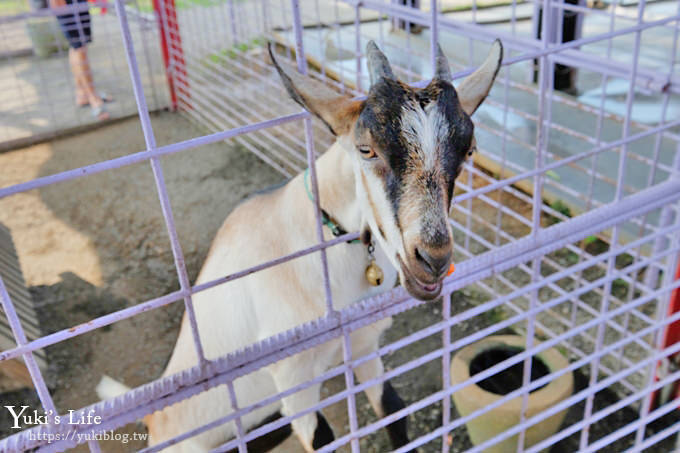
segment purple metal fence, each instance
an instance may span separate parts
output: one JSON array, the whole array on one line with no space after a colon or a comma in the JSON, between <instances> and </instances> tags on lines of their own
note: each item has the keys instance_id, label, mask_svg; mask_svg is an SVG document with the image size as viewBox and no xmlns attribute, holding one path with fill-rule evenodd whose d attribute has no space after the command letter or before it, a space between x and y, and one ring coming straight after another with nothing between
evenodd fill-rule
<instances>
[{"instance_id":1,"label":"purple metal fence","mask_svg":"<svg viewBox=\"0 0 680 453\"><path fill-rule=\"evenodd\" d=\"M669 296L680 284L674 277L680 253L680 123L677 119L680 79L676 73L680 4L639 2L631 7L614 2L605 10L554 0L506 4L484 9L472 0L468 11L459 11L446 1L432 1L420 10L387 1L309 0L238 2L216 0L188 5L170 26L180 30L184 53L175 55L170 45L168 61L181 57L186 66L173 75L179 106L187 116L216 132L161 147L156 142L124 2L116 0L114 4L146 145L142 151L0 189L0 198L145 161L151 164L178 275L180 290L28 342L0 276L0 301L17 340L16 348L0 352L0 361L23 356L46 412L58 413L31 352L182 299L188 315L199 365L176 375L150 382L120 397L80 409L102 417L101 424L52 424L31 428L0 441L0 451L61 451L87 441L92 452L100 449L92 434L116 428L215 386L227 384L234 411L168 442L146 448L146 452L157 451L220 425L235 422L238 436L213 451L247 450L246 443L305 414L345 401L349 428L319 451L371 449L366 437L397 419L441 403L441 421L398 450L450 451L449 436L475 418L518 397L522 400L521 421L493 438L463 451L478 452L518 434L517 452L537 452L570 438L572 451L648 451L669 451L669 438L680 432L680 421L667 415L677 408L675 400L652 406L654 392L680 379L680 371L673 370L656 380L657 365L680 351L680 345L662 345L662 333L680 314L666 315ZM262 51L265 40L276 41L288 57L295 55L298 69L359 97L367 89L363 43L374 38L385 51L402 79L422 87L434 61L437 41L443 45L456 71L454 80L470 73L492 39L500 37L508 50L493 93L475 117L480 153L460 177L451 220L458 249L456 272L444 282L439 322L414 331L361 358L352 359L349 336L355 329L421 305L400 288L340 310L333 307L325 249L358 236L355 232L326 242L317 201L315 246L201 285L190 284L159 157L232 138L288 177L308 167L314 199L319 200L315 156L333 140L309 115L266 93L281 90ZM213 361L205 358L193 309L193 294L317 251L323 270L327 315ZM334 338L343 338L343 364L252 406L240 407L233 383L237 378ZM439 389L392 414L360 424L356 396L365 389L433 362L441 365ZM506 328L526 336L525 349L458 384L451 384L450 361L453 352ZM344 377L345 388L304 411L245 432L240 419L252 410L339 375ZM522 386L466 417L452 411L451 395L518 363L524 368ZM413 357L368 382L354 383L353 368L376 357L388 356L435 334L441 336L441 347ZM530 392L573 370L587 381L568 398L537 414L526 413ZM534 445L524 445L528 429L550 416L577 406L580 412L557 433ZM568 367L533 380L528 379L537 354L556 346L571 360ZM554 89L555 65L577 69L580 93L564 93ZM485 293L486 300L461 311L451 303L452 293L471 288ZM582 15L582 36L564 43L562 38L565 13ZM459 338L455 327L490 313L501 313L484 327ZM637 415L594 437L592 428L625 410ZM545 11L539 39L525 12ZM609 389L618 399L605 407L595 405L598 393ZM241 108L248 95L267 99L269 103ZM391 30L393 17L404 21L406 30ZM596 251L587 245L596 240L607 245ZM536 64L538 81L530 80ZM652 424L664 419L661 429Z\"/></svg>"},{"instance_id":2,"label":"purple metal fence","mask_svg":"<svg viewBox=\"0 0 680 453\"><path fill-rule=\"evenodd\" d=\"M0 83L3 87L0 114L0 150L11 149L46 140L70 132L83 131L99 121L89 110L74 105L73 100L77 90L71 76L68 60L68 46L53 15L92 8L93 40L89 50L89 60L97 89L116 101L107 106L112 119L136 115L137 110L123 56L123 47L116 17L111 11L105 13L107 2L98 2L69 6L53 10L46 8L34 9L28 5L36 5L41 2L34 2L10 0L4 3L0 15ZM161 56L157 29L151 11L145 11L135 0L126 3L126 10L131 17L132 27L142 74L142 85L145 89L152 109L157 110L164 108L169 104L167 93L163 85Z\"/></svg>"}]
</instances>

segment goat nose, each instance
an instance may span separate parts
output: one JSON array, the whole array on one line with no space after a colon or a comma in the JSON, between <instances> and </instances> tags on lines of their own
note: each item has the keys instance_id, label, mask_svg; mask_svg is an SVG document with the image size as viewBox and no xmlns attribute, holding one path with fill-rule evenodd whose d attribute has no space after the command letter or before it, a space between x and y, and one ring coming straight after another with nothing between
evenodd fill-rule
<instances>
[{"instance_id":1,"label":"goat nose","mask_svg":"<svg viewBox=\"0 0 680 453\"><path fill-rule=\"evenodd\" d=\"M416 248L415 253L417 259L420 263L422 267L436 278L437 278L445 274L448 270L452 255L452 251L450 249L445 255L436 257L432 255L425 250Z\"/></svg>"}]
</instances>

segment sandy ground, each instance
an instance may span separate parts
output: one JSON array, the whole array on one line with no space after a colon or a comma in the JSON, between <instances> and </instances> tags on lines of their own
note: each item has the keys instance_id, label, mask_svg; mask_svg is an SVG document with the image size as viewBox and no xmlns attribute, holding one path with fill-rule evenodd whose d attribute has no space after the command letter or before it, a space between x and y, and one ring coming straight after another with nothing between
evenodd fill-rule
<instances>
[{"instance_id":1,"label":"sandy ground","mask_svg":"<svg viewBox=\"0 0 680 453\"><path fill-rule=\"evenodd\" d=\"M12 231L26 280L37 302L45 330L52 332L178 289L177 278L150 167L144 163L14 196L0 201L0 220ZM49 348L51 385L57 405L62 411L97 402L94 388L102 373L112 374L133 387L158 377L172 349L183 308L180 303L169 306L76 338ZM228 213L239 201L252 192L280 181L281 177L248 152L219 143L168 157L161 160L190 277L195 278L214 233ZM142 150L144 142L138 120L129 120L89 133L0 155L0 187L72 168ZM179 115L165 114L153 118L158 144L167 144L200 135L201 131Z\"/></svg>"},{"instance_id":2,"label":"sandy ground","mask_svg":"<svg viewBox=\"0 0 680 453\"><path fill-rule=\"evenodd\" d=\"M51 186L0 200L0 221L12 230L28 286L36 301L43 328L50 333L166 293L179 287L149 165L145 163ZM47 348L49 385L59 410L64 411L96 402L95 386L102 374L109 374L134 387L158 378L172 349L183 307L176 303ZM281 181L282 177L238 145L232 143L207 146L161 159L190 278L195 278L215 231L229 211L248 194ZM127 120L88 133L0 155L0 187L141 150L144 142L137 120ZM442 389L441 359L436 359L391 381L408 405ZM423 305L397 317L382 342L386 344L441 320L441 301ZM181 116L167 113L152 117L158 143L165 144L197 136L203 133ZM389 370L441 347L441 334L435 334L385 357L385 366ZM438 403L424 408L409 418L411 438L428 433L442 424L442 404ZM637 411L626 407L591 427L591 439L596 439L637 418ZM504 315L496 311L479 315L452 328L452 339L462 338L499 321ZM480 290L469 287L452 295L451 313L460 313L488 299ZM346 403L339 403L324 410L338 437L348 432ZM361 451L380 453L390 450L386 434L382 431L361 439ZM38 405L34 392L30 390L0 394L1 403ZM463 451L471 446L464 427L451 432L451 452ZM133 452L143 447L142 442L104 442L104 452ZM356 397L360 426L375 420L363 393ZM578 432L553 447L551 453L574 453L578 444ZM603 390L595 398L595 409L604 408L617 400L613 392ZM503 218L503 229L518 237L527 233L518 221ZM344 389L343 376L327 382L322 391L324 397ZM572 407L566 425L581 419L583 404ZM604 453L622 451L632 443L628 435ZM422 452L441 451L441 437L420 448ZM293 437L278 452L302 451ZM144 432L144 426L131 424L121 429L122 433ZM518 200L505 196L504 201L526 216ZM484 211L483 203L472 206L485 217L494 218L494 210ZM577 372L577 388L584 388L588 377ZM670 452L670 442L647 451ZM9 426L6 413L0 411L0 427ZM676 421L677 417L662 420L664 426Z\"/></svg>"}]
</instances>

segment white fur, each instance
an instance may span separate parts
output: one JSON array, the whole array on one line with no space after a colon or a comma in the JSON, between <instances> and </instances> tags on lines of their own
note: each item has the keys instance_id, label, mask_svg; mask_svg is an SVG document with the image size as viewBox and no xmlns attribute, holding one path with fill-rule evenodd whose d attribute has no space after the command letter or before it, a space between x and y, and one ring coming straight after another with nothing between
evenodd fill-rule
<instances>
[{"instance_id":1,"label":"white fur","mask_svg":"<svg viewBox=\"0 0 680 453\"><path fill-rule=\"evenodd\" d=\"M404 105L402 109L401 124L403 135L412 150L416 152L423 162L425 170L433 170L437 164L439 152L439 144L447 137L449 130L449 124L441 113L436 103L433 102L422 108L418 104L412 103Z\"/></svg>"},{"instance_id":2,"label":"white fur","mask_svg":"<svg viewBox=\"0 0 680 453\"><path fill-rule=\"evenodd\" d=\"M103 375L101 379L96 388L96 392L101 399L112 399L125 393L130 390L130 388L106 375Z\"/></svg>"},{"instance_id":3,"label":"white fur","mask_svg":"<svg viewBox=\"0 0 680 453\"><path fill-rule=\"evenodd\" d=\"M373 237L376 243L386 255L395 269L400 268L397 258L397 254L405 257L405 252L401 234L395 221L391 205L384 190L383 185L379 178L370 171L364 171L361 167L360 158L355 158L355 172L363 172L363 178L355 178L356 182L357 198L361 207L361 211L365 216L364 222L368 225L373 233ZM384 238L378 234L378 224L376 216L380 219L380 223L383 228ZM369 200L369 195L373 203L374 211Z\"/></svg>"},{"instance_id":4,"label":"white fur","mask_svg":"<svg viewBox=\"0 0 680 453\"><path fill-rule=\"evenodd\" d=\"M323 279L318 252L196 294L193 298L201 340L207 359L213 359L325 314ZM316 238L312 204L305 191L301 174L278 191L253 198L236 208L218 232L197 282L200 284L315 244ZM234 383L239 407L245 407L307 380L342 362L341 340L336 339L238 379ZM394 286L398 275L380 247L376 247L376 259L385 273L385 280L379 288L367 284L364 274L368 262L366 248L361 244L342 244L328 249L327 253L334 306L339 309L361 299L386 291ZM150 446L229 414L232 406L226 386L219 386L145 417L150 433ZM353 180L353 173L346 149L337 143L318 160L318 167L322 204L348 231L357 231L361 224L360 208L348 180ZM320 384L285 398L281 402L255 410L242 419L246 431L280 409L284 415L295 414L320 400ZM174 453L207 451L235 437L234 423L228 423L168 449ZM185 315L175 348L163 376L174 374L197 363L191 332ZM351 333L353 357L358 357L376 350L381 333L392 323L389 318ZM294 431L307 451L312 451L311 445L317 417L313 413L296 419L292 424ZM384 367L378 358L359 366L355 371L358 380L363 381L381 375ZM124 386L113 384L105 377L99 387L101 397L109 398L120 393ZM381 388L369 388L366 393L377 414L382 412L380 401Z\"/></svg>"},{"instance_id":5,"label":"white fur","mask_svg":"<svg viewBox=\"0 0 680 453\"><path fill-rule=\"evenodd\" d=\"M314 253L195 294L193 298L200 338L207 358L213 359L324 315L325 307L323 277L318 253ZM377 240L375 256L386 277L380 287L369 286L364 275L367 259L366 248L360 244L343 244L327 249L330 280L335 309L341 309L359 300L389 290L397 282L397 255L406 256L403 238L394 220L391 206L380 180L365 168L348 136L343 136L317 161L322 205L347 231L356 231L368 223ZM302 175L298 175L280 190L248 200L230 213L217 235L196 283L203 283L316 244L316 227L312 202L307 198ZM234 383L239 407L246 407L303 382L342 362L342 342L336 339L237 379ZM151 446L233 412L226 386L218 386L145 417ZM411 133L409 140L428 168L434 168L437 160L437 147L447 130L437 108L421 109L404 110L402 121ZM279 409L285 415L296 414L320 401L319 383L280 401L253 411L241 418L246 431ZM503 51L498 43L486 63L463 83L470 90L459 90L463 107L469 106L469 114L481 102L490 88ZM176 453L208 451L236 436L235 425L232 421L164 450ZM197 364L192 333L185 315L175 348L163 376L169 376ZM351 333L352 357L360 357L377 350L381 333L391 325L391 318L387 318ZM315 413L296 418L291 425L306 451L312 451L313 434L317 424ZM353 369L359 383L383 374L382 363L378 357ZM104 377L98 388L101 398L110 398L126 391L126 387ZM381 404L382 386L366 389L369 401L378 415L384 416ZM332 115L335 110L325 102L338 96L329 90L315 105L321 114ZM377 216L386 238L378 237ZM374 211L369 205L368 194L372 197Z\"/></svg>"}]
</instances>

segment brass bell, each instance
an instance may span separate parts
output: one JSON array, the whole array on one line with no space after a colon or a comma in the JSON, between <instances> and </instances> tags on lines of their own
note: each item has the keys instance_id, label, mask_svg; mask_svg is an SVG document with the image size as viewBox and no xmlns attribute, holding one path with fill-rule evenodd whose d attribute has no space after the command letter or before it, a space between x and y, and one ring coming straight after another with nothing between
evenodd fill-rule
<instances>
[{"instance_id":1,"label":"brass bell","mask_svg":"<svg viewBox=\"0 0 680 453\"><path fill-rule=\"evenodd\" d=\"M370 285L375 286L379 286L383 281L384 277L382 269L376 264L375 260L371 260L365 271L365 275L367 280Z\"/></svg>"}]
</instances>

